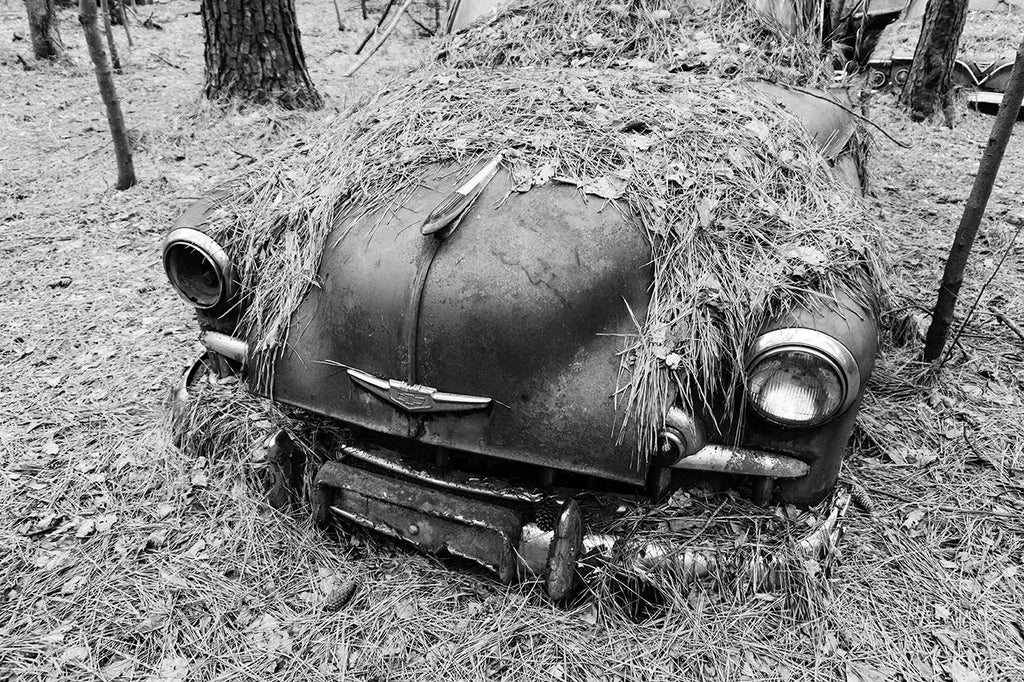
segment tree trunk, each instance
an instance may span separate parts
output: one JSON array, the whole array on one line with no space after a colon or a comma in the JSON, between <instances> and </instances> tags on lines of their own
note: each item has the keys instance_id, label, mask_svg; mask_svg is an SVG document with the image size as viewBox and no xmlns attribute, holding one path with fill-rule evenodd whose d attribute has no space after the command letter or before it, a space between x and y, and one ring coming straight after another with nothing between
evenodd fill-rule
<instances>
[{"instance_id":1,"label":"tree trunk","mask_svg":"<svg viewBox=\"0 0 1024 682\"><path fill-rule=\"evenodd\" d=\"M1024 100L1024 40L1018 48L1015 62L985 150L983 155L952 246L945 265L943 276L927 335L923 356L924 361L931 362L938 360L945 346L950 328L953 321L954 309L963 280L963 275L1007 145Z\"/></svg>"},{"instance_id":2,"label":"tree trunk","mask_svg":"<svg viewBox=\"0 0 1024 682\"><path fill-rule=\"evenodd\" d=\"M59 31L59 23L55 10L53 0L25 0L28 16L30 33L34 56L38 59L54 59L63 55L64 47Z\"/></svg>"},{"instance_id":3,"label":"tree trunk","mask_svg":"<svg viewBox=\"0 0 1024 682\"><path fill-rule=\"evenodd\" d=\"M100 94L106 108L107 117L117 160L118 174L117 189L123 190L135 185L136 179L128 137L113 78L111 67L103 46L103 39L98 25L96 0L79 0L79 21L83 28L89 53L94 65Z\"/></svg>"},{"instance_id":4,"label":"tree trunk","mask_svg":"<svg viewBox=\"0 0 1024 682\"><path fill-rule=\"evenodd\" d=\"M205 94L211 100L235 98L254 103L274 102L286 108L320 108L323 103L308 74L300 41L300 34L296 21L294 0L201 0L201 11L205 37Z\"/></svg>"},{"instance_id":5,"label":"tree trunk","mask_svg":"<svg viewBox=\"0 0 1024 682\"><path fill-rule=\"evenodd\" d=\"M937 106L942 108L946 114L947 124L952 125L951 112L951 77L960 38L965 23L968 0L928 0L910 74L901 95L901 103L909 107L912 121L923 121L933 114Z\"/></svg>"}]
</instances>

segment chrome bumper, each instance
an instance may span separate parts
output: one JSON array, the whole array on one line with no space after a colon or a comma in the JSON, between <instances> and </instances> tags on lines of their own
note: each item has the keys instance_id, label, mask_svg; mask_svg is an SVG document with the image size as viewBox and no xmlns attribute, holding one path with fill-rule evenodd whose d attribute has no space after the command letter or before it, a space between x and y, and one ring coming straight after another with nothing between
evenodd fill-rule
<instances>
[{"instance_id":1,"label":"chrome bumper","mask_svg":"<svg viewBox=\"0 0 1024 682\"><path fill-rule=\"evenodd\" d=\"M713 444L708 444L692 455L684 457L672 466L673 468L748 475L775 478L798 478L807 474L811 468L808 464L789 456L739 447L735 447Z\"/></svg>"},{"instance_id":2,"label":"chrome bumper","mask_svg":"<svg viewBox=\"0 0 1024 682\"><path fill-rule=\"evenodd\" d=\"M358 524L411 544L430 554L443 552L475 561L507 583L517 579L540 579L552 598L558 600L569 596L578 577L594 570L624 570L640 577L654 571L669 570L676 576L694 580L714 572L718 567L736 568L737 559L712 550L700 551L668 542L651 542L639 546L628 537L584 532L585 524L578 506L568 495L561 499L502 481L434 468L383 448L346 444L341 447L342 462L330 461L319 468L311 498L317 523L325 528L337 520ZM786 558L817 559L836 540L850 497L838 495L827 517L789 547ZM744 558L743 575L749 576L760 586L771 587L780 557L757 554ZM530 520L538 503L557 509L554 522L545 528ZM707 458L765 457L765 453L752 453L717 447L708 449ZM616 557L631 557L624 563Z\"/></svg>"}]
</instances>

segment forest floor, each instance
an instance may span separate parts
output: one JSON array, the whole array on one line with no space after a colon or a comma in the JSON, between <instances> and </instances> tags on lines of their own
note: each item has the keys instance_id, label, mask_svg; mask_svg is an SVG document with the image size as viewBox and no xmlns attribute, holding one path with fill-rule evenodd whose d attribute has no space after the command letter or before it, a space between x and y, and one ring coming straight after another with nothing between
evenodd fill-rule
<instances>
[{"instance_id":1,"label":"forest floor","mask_svg":"<svg viewBox=\"0 0 1024 682\"><path fill-rule=\"evenodd\" d=\"M167 287L160 262L160 240L178 213L226 174L323 113L290 113L264 107L222 112L202 102L202 34L196 3L180 0L138 8L162 29L133 25L133 49L117 34L126 71L116 79L134 146L139 185L125 192L113 191L114 159L94 76L74 14L61 14L70 60L50 65L31 61L22 3L0 2L0 519L0 680L451 679L591 680L770 679L979 681L1024 679L1024 439L1024 343L994 313L1024 325L1024 247L1013 241L1024 219L1024 124L1017 125L967 276L958 322L978 300L937 381L920 381L914 359L947 251L993 118L964 109L955 129L907 123L888 94L874 98L870 116L891 135L914 146L906 150L875 134L872 212L884 224L894 269L895 305L886 315L886 341L843 473L871 494L876 513L849 512L838 557L820 580L813 608L795 609L785 595L724 590L699 584L641 621L582 602L567 608L552 606L536 584L503 587L484 574L457 570L366 533L330 540L314 530L307 519L273 513L244 484L238 464L196 459L170 445L164 411L169 388L199 349L191 312ZM338 33L331 5L298 0L299 19L311 74L333 110L415 64L427 45L410 24L350 80L340 76L369 25L348 9L349 31ZM324 597L353 576L361 585L353 601L337 613L323 610Z\"/></svg>"}]
</instances>

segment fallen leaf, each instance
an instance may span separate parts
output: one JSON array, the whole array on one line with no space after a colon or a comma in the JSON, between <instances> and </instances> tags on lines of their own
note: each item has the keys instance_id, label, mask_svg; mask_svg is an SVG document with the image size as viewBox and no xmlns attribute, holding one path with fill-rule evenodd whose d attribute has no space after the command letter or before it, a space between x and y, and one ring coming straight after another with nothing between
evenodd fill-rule
<instances>
[{"instance_id":1,"label":"fallen leaf","mask_svg":"<svg viewBox=\"0 0 1024 682\"><path fill-rule=\"evenodd\" d=\"M149 534L143 544L145 550L157 549L163 546L166 542L168 531L165 529L159 529Z\"/></svg>"},{"instance_id":2,"label":"fallen leaf","mask_svg":"<svg viewBox=\"0 0 1024 682\"><path fill-rule=\"evenodd\" d=\"M167 612L155 612L150 614L136 626L135 631L141 634L146 634L161 629L167 624L168 616Z\"/></svg>"},{"instance_id":3,"label":"fallen leaf","mask_svg":"<svg viewBox=\"0 0 1024 682\"><path fill-rule=\"evenodd\" d=\"M593 50L599 50L607 44L607 40L600 33L594 32L584 37L584 43Z\"/></svg>"},{"instance_id":4,"label":"fallen leaf","mask_svg":"<svg viewBox=\"0 0 1024 682\"><path fill-rule=\"evenodd\" d=\"M584 193L592 194L608 200L614 200L621 197L628 181L615 175L607 175L599 178L594 178L586 181L582 184L581 188Z\"/></svg>"},{"instance_id":5,"label":"fallen leaf","mask_svg":"<svg viewBox=\"0 0 1024 682\"><path fill-rule=\"evenodd\" d=\"M134 678L135 663L131 659L125 658L120 658L109 663L100 671L104 680L116 680L121 678L130 679Z\"/></svg>"},{"instance_id":6,"label":"fallen leaf","mask_svg":"<svg viewBox=\"0 0 1024 682\"><path fill-rule=\"evenodd\" d=\"M789 246L782 251L785 258L799 261L813 268L817 268L826 262L826 257L820 250L814 247L804 246Z\"/></svg>"},{"instance_id":7,"label":"fallen leaf","mask_svg":"<svg viewBox=\"0 0 1024 682\"><path fill-rule=\"evenodd\" d=\"M83 661L89 658L90 652L86 646L74 646L66 649L61 652L59 659L62 663L73 661Z\"/></svg>"},{"instance_id":8,"label":"fallen leaf","mask_svg":"<svg viewBox=\"0 0 1024 682\"><path fill-rule=\"evenodd\" d=\"M627 64L630 69L642 71L655 69L655 64L649 60L639 57L628 60Z\"/></svg>"},{"instance_id":9,"label":"fallen leaf","mask_svg":"<svg viewBox=\"0 0 1024 682\"><path fill-rule=\"evenodd\" d=\"M79 525L75 533L75 536L80 539L84 539L94 533L96 529L96 522L90 518L82 521Z\"/></svg>"},{"instance_id":10,"label":"fallen leaf","mask_svg":"<svg viewBox=\"0 0 1024 682\"><path fill-rule=\"evenodd\" d=\"M63 644L66 634L74 627L68 623L64 623L49 633L41 637L41 642L48 644Z\"/></svg>"},{"instance_id":11,"label":"fallen leaf","mask_svg":"<svg viewBox=\"0 0 1024 682\"><path fill-rule=\"evenodd\" d=\"M982 678L977 672L956 660L954 660L945 666L951 678L952 682L981 682Z\"/></svg>"},{"instance_id":12,"label":"fallen leaf","mask_svg":"<svg viewBox=\"0 0 1024 682\"><path fill-rule=\"evenodd\" d=\"M86 581L85 576L75 576L63 583L60 590L62 595L70 595L77 591Z\"/></svg>"},{"instance_id":13,"label":"fallen leaf","mask_svg":"<svg viewBox=\"0 0 1024 682\"><path fill-rule=\"evenodd\" d=\"M95 521L95 531L102 533L109 531L117 520L117 516L113 514L98 516Z\"/></svg>"},{"instance_id":14,"label":"fallen leaf","mask_svg":"<svg viewBox=\"0 0 1024 682\"><path fill-rule=\"evenodd\" d=\"M768 142L770 133L768 126L762 121L754 119L746 123L744 127L762 142Z\"/></svg>"},{"instance_id":15,"label":"fallen leaf","mask_svg":"<svg viewBox=\"0 0 1024 682\"><path fill-rule=\"evenodd\" d=\"M699 223L702 228L710 227L714 219L714 213L718 202L705 196L698 202L696 207Z\"/></svg>"},{"instance_id":16,"label":"fallen leaf","mask_svg":"<svg viewBox=\"0 0 1024 682\"><path fill-rule=\"evenodd\" d=\"M923 509L915 509L908 514L903 522L903 526L907 528L913 528L923 519L926 513Z\"/></svg>"},{"instance_id":17,"label":"fallen leaf","mask_svg":"<svg viewBox=\"0 0 1024 682\"><path fill-rule=\"evenodd\" d=\"M416 603L408 600L399 603L395 609L396 617L400 620L409 620L414 618L419 614L419 609Z\"/></svg>"},{"instance_id":18,"label":"fallen leaf","mask_svg":"<svg viewBox=\"0 0 1024 682\"><path fill-rule=\"evenodd\" d=\"M653 140L650 136L637 133L633 133L625 136L625 143L630 149L638 151L645 151L650 149L653 145Z\"/></svg>"},{"instance_id":19,"label":"fallen leaf","mask_svg":"<svg viewBox=\"0 0 1024 682\"><path fill-rule=\"evenodd\" d=\"M153 674L146 678L146 682L183 682L189 673L189 661L184 657L169 657L162 660Z\"/></svg>"},{"instance_id":20,"label":"fallen leaf","mask_svg":"<svg viewBox=\"0 0 1024 682\"><path fill-rule=\"evenodd\" d=\"M160 570L159 575L162 581L172 586L184 589L189 587L188 582L179 575L167 570Z\"/></svg>"}]
</instances>

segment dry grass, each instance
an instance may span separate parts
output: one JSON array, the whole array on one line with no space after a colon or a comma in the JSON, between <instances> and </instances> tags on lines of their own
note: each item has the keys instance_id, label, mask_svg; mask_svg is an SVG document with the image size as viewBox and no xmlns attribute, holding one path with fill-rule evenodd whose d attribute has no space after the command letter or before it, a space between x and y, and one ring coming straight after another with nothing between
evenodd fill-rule
<instances>
[{"instance_id":1,"label":"dry grass","mask_svg":"<svg viewBox=\"0 0 1024 682\"><path fill-rule=\"evenodd\" d=\"M1024 474L1022 347L1018 339L990 315L990 306L1024 322L1024 260L1017 246L989 288L936 385L919 387L909 360L921 342L911 334L907 349L887 343L845 475L862 483L875 501L875 517L850 511L840 552L817 582L812 612L795 610L789 592L742 593L691 585L635 622L619 612L600 612L588 601L563 610L548 604L535 584L502 588L480 573L449 567L360 532L324 538L303 519L273 514L245 484L265 419L251 413L252 436L236 440L238 456L197 460L171 445L162 418L165 394L181 363L197 350L191 312L168 291L158 263L160 237L181 208L247 155L260 157L282 130L308 121L261 109L221 116L197 106L202 60L193 3L173 2L156 16L166 31L143 33L120 84L140 146L135 154L143 184L123 194L105 188L114 170L92 72L81 66L45 67L26 73L12 53L26 54L25 43L0 42L0 133L2 254L9 267L0 270L0 497L0 679L30 680L219 680L420 679L739 680L967 680L1024 679L1021 629ZM894 135L917 143L909 152L884 144L873 158L881 205L871 213L886 228L896 269L898 317L920 318L920 307L931 303L945 248L992 119L967 113L955 131L908 124L882 100L874 114ZM1016 179L1024 170L1024 137L1012 142L969 273L965 299L975 296L1008 242L1024 206ZM334 46L333 33L303 34L317 84L329 85ZM361 588L347 608L332 614L321 610L326 596L353 576ZM21 4L0 5L2 33L24 30ZM324 24L318 4L299 2L301 26ZM64 35L82 61L81 43L69 18ZM168 67L156 54L187 68Z\"/></svg>"},{"instance_id":2,"label":"dry grass","mask_svg":"<svg viewBox=\"0 0 1024 682\"><path fill-rule=\"evenodd\" d=\"M484 15L474 26L441 42L439 56L452 67L533 67L538 66L649 69L672 72L692 72L730 78L760 78L798 85L825 85L830 79L830 71L817 46L815 21L799 20L803 30L791 33L741 0L720 0L704 3L681 0L645 0L619 4L590 0L524 0L513 2L495 16ZM799 11L815 11L798 4Z\"/></svg>"}]
</instances>

